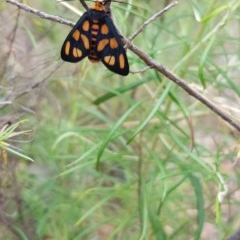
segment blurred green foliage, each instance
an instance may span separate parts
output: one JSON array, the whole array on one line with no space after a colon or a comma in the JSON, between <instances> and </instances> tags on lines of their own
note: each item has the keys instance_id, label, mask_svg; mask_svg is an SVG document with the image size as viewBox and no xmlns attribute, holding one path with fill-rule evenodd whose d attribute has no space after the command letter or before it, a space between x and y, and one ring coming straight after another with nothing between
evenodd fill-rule
<instances>
[{"instance_id":1,"label":"blurred green foliage","mask_svg":"<svg viewBox=\"0 0 240 240\"><path fill-rule=\"evenodd\" d=\"M2 37L0 41L1 51L0 116L20 114L28 122L16 126L32 131L29 135L24 134L14 140L12 135L5 139L17 148L18 155L8 152L8 162L0 164L0 197L2 204L0 211L0 239L59 239L63 240L96 239L164 240L169 239L225 239L237 228L239 203L236 196L239 191L239 173L237 160L238 134L208 109L153 69L135 73L147 66L135 55L127 50L131 70L136 72L124 78L110 72L101 64L92 64L86 59L77 64L63 63L60 57L61 45L70 30L68 26L45 20L17 8L10 3L0 3ZM239 117L239 28L239 1L231 0L190 1L180 0L178 5L148 26L134 41L139 48L179 76L238 121ZM129 36L157 11L161 10L168 1L142 1L130 0L124 4L112 2L112 11L115 24L124 36ZM46 13L60 16L68 20L77 21L79 16L57 1L27 1L23 3ZM66 2L84 12L78 1ZM23 156L33 158L34 162L24 161ZM1 148L1 134L5 135L6 127L0 133ZM219 202L219 196L224 196L223 202Z\"/></svg>"}]
</instances>

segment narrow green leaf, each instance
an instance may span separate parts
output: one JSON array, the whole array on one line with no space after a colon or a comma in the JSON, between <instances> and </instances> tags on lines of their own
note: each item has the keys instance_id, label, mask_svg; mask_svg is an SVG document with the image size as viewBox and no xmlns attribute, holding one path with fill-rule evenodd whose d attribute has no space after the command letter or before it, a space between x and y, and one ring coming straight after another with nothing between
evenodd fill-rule
<instances>
[{"instance_id":1,"label":"narrow green leaf","mask_svg":"<svg viewBox=\"0 0 240 240\"><path fill-rule=\"evenodd\" d=\"M198 72L201 83L204 88L206 88L206 80L204 71L206 62L207 62L208 56L211 49L215 41L215 37L213 36L208 43L201 57L199 65Z\"/></svg>"},{"instance_id":2,"label":"narrow green leaf","mask_svg":"<svg viewBox=\"0 0 240 240\"><path fill-rule=\"evenodd\" d=\"M158 110L159 112L159 108L162 103L169 92L169 91L171 88L173 83L169 82L171 83L168 83L168 84L164 90L164 91L156 103L154 107L150 113L144 121L140 125L135 131L129 139L128 138L127 144L129 144L135 137L148 123L156 113Z\"/></svg>"},{"instance_id":3,"label":"narrow green leaf","mask_svg":"<svg viewBox=\"0 0 240 240\"><path fill-rule=\"evenodd\" d=\"M112 98L121 94L129 91L139 86L152 80L150 77L149 79L145 79L141 81L137 81L132 83L128 85L123 87L117 88L113 90L112 91L105 94L93 101L93 104L98 105L99 105L104 102Z\"/></svg>"},{"instance_id":4,"label":"narrow green leaf","mask_svg":"<svg viewBox=\"0 0 240 240\"><path fill-rule=\"evenodd\" d=\"M196 203L198 216L197 214L197 230L196 228L194 239L196 240L200 239L202 230L203 228L205 218L204 201L203 197L202 188L201 184L198 178L193 175L189 175L190 180L194 189L195 193Z\"/></svg>"},{"instance_id":5,"label":"narrow green leaf","mask_svg":"<svg viewBox=\"0 0 240 240\"><path fill-rule=\"evenodd\" d=\"M217 16L218 15L222 12L227 9L229 9L229 8L228 4L224 4L226 5L221 5L220 7L216 8L210 13L202 19L202 23L206 23L207 22L214 17L216 18Z\"/></svg>"},{"instance_id":6,"label":"narrow green leaf","mask_svg":"<svg viewBox=\"0 0 240 240\"><path fill-rule=\"evenodd\" d=\"M100 160L105 149L108 144L116 133L117 129L121 126L128 116L138 107L142 104L143 101L139 101L141 102L134 103L136 104L134 105L125 112L123 116L119 119L113 127L111 131L105 140L100 148L98 153L97 158L96 167L98 171L99 167Z\"/></svg>"}]
</instances>

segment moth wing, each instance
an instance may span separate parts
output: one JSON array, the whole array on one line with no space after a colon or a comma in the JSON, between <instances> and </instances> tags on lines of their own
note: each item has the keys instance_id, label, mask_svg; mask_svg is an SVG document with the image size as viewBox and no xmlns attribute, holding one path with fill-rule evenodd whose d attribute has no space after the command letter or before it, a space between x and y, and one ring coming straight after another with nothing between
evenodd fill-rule
<instances>
[{"instance_id":1,"label":"moth wing","mask_svg":"<svg viewBox=\"0 0 240 240\"><path fill-rule=\"evenodd\" d=\"M87 11L78 21L68 35L63 44L61 50L61 57L64 61L71 62L76 62L80 61L88 55L89 55L90 49L90 45L91 29L89 15Z\"/></svg>"},{"instance_id":2,"label":"moth wing","mask_svg":"<svg viewBox=\"0 0 240 240\"><path fill-rule=\"evenodd\" d=\"M121 36L118 33L111 18L105 15L101 22L98 36L96 42L96 55L108 69L116 73L124 76L128 75L129 71L129 66L127 56L121 40Z\"/></svg>"}]
</instances>

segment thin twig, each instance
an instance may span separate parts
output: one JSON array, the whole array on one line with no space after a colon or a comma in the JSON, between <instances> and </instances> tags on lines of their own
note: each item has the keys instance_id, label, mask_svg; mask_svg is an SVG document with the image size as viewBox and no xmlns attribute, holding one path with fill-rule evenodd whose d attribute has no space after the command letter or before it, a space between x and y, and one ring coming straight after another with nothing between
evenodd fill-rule
<instances>
[{"instance_id":1,"label":"thin twig","mask_svg":"<svg viewBox=\"0 0 240 240\"><path fill-rule=\"evenodd\" d=\"M89 8L87 4L86 4L84 0L79 0L83 7L87 10L89 10Z\"/></svg>"},{"instance_id":2,"label":"thin twig","mask_svg":"<svg viewBox=\"0 0 240 240\"><path fill-rule=\"evenodd\" d=\"M146 21L136 30L132 36L128 37L128 40L131 41L140 33L152 22L157 18L163 14L167 11L174 7L178 2L176 1L174 2L173 2L165 7L161 10L156 13Z\"/></svg>"},{"instance_id":3,"label":"thin twig","mask_svg":"<svg viewBox=\"0 0 240 240\"><path fill-rule=\"evenodd\" d=\"M14 27L10 34L9 39L10 44L9 49L6 55L5 61L3 61L2 66L3 66L2 68L2 72L0 77L2 78L2 77L5 73L7 68L8 62L12 52L13 52L13 47L16 36L18 26L19 22L20 13L20 9L19 8L17 12L16 21Z\"/></svg>"},{"instance_id":4,"label":"thin twig","mask_svg":"<svg viewBox=\"0 0 240 240\"><path fill-rule=\"evenodd\" d=\"M111 9L111 0L104 0L104 7L105 11L108 15L109 16L112 18Z\"/></svg>"},{"instance_id":5,"label":"thin twig","mask_svg":"<svg viewBox=\"0 0 240 240\"><path fill-rule=\"evenodd\" d=\"M80 16L84 13L78 9L71 4L64 0L60 0L58 1L56 0L57 2L61 4L73 13L75 13Z\"/></svg>"},{"instance_id":6,"label":"thin twig","mask_svg":"<svg viewBox=\"0 0 240 240\"><path fill-rule=\"evenodd\" d=\"M169 70L162 65L157 62L142 51L135 45L126 38L123 38L124 43L127 44L128 48L133 52L140 58L149 66L157 70L161 73L166 77L175 83L183 89L192 96L197 99L205 105L233 127L240 132L240 125L224 112L219 109L215 104L210 101L203 95L191 87L182 79L177 76Z\"/></svg>"},{"instance_id":7,"label":"thin twig","mask_svg":"<svg viewBox=\"0 0 240 240\"><path fill-rule=\"evenodd\" d=\"M240 125L224 112L213 103L211 102L200 93L195 90L192 88L180 78L174 74L169 70L157 62L146 54L130 41L125 37L123 37L123 42L127 45L128 49L135 53L138 57L142 59L149 67L153 68L161 73L170 80L177 84L179 86L183 89L190 95L201 102L210 109L223 119L223 120L227 122L238 131L240 132ZM52 21L71 26L72 26L76 25L74 23L61 18L60 17L47 14L35 9L31 8L26 5L17 2L13 0L6 0L6 2L13 4L24 10L28 12L30 12L42 18L44 18Z\"/></svg>"},{"instance_id":8,"label":"thin twig","mask_svg":"<svg viewBox=\"0 0 240 240\"><path fill-rule=\"evenodd\" d=\"M14 0L7 0L5 1L14 5L27 12L32 13L40 17L41 18L66 25L72 26L75 24L70 21L65 20L60 17L48 14L45 13L36 9L32 8L27 5L20 3Z\"/></svg>"},{"instance_id":9,"label":"thin twig","mask_svg":"<svg viewBox=\"0 0 240 240\"><path fill-rule=\"evenodd\" d=\"M131 68L130 72L134 74L137 73L145 73L143 72L147 71L153 67L147 66L143 68L138 70L132 70Z\"/></svg>"}]
</instances>

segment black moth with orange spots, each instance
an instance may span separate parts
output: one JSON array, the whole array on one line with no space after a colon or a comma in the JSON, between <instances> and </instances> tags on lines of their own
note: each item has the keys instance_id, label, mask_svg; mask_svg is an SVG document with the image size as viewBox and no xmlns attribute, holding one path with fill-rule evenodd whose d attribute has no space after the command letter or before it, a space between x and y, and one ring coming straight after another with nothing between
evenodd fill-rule
<instances>
[{"instance_id":1,"label":"black moth with orange spots","mask_svg":"<svg viewBox=\"0 0 240 240\"><path fill-rule=\"evenodd\" d=\"M87 56L91 62L96 62L101 61L107 68L113 72L124 76L128 75L129 71L129 66L128 61L125 50L122 43L121 38L112 20L105 11L104 6L102 1L96 0L93 6L85 12L73 28L67 37L63 44L61 51L61 58L65 61L74 63L80 61Z\"/></svg>"}]
</instances>

